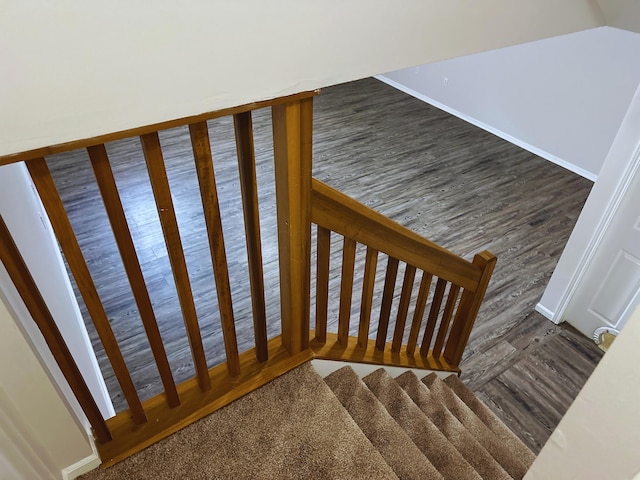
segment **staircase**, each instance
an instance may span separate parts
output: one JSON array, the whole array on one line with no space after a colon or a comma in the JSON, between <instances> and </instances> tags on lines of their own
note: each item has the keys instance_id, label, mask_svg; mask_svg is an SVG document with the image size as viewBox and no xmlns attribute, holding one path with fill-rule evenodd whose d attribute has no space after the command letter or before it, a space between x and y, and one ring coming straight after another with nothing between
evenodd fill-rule
<instances>
[{"instance_id":1,"label":"staircase","mask_svg":"<svg viewBox=\"0 0 640 480\"><path fill-rule=\"evenodd\" d=\"M312 177L313 91L294 95L30 151L0 158L0 165L24 160L86 308L96 337L127 407L110 418L105 418L4 220L0 216L0 258L88 420L103 467L114 465L237 400L233 405L245 405L245 396L313 359L318 359L459 373L462 357L497 260L489 251L480 251L470 261L446 249ZM163 454L143 470L161 478L182 464L184 471L169 478L199 476L205 462L216 467L205 478L351 478L362 475L372 479L395 475L380 454L391 440L375 429L358 429L334 395L319 401L318 392L328 393L326 384L316 378L314 385L323 385L304 395L295 389L227 420L233 427L226 442L193 457L210 433L179 437L192 447L179 454ZM414 446L401 449L412 461L391 462L396 470L414 465L419 475L395 472L403 478L514 478L522 476L530 462L530 451L518 454L519 464L497 446L509 444L489 432L460 407L433 402L442 386L433 378L428 388L406 376L395 382L380 373L365 378L368 391L358 380L328 379L346 406L375 394L377 409L391 416ZM49 167L53 154L78 150L78 165L91 166L109 227L90 233L119 253L124 271L114 282L92 271ZM163 269L162 279L173 279L176 296L170 295L171 315L162 307L167 299L152 301L154 290L145 273L114 169L110 142L134 140L138 146L129 152L123 165L148 177L149 210L155 209L170 269ZM193 240L192 224L185 235L178 221L179 206L166 167L175 163L193 173L189 190L199 193L203 219L200 235L207 240L212 269L203 269L202 284L214 282L216 298L190 275L184 244ZM277 245L262 245L252 111L270 107L274 169ZM219 196L208 120L232 116L241 198ZM241 277L252 308L232 299L230 266L244 258L235 247L227 254L221 206L242 202L247 261ZM307 397L299 441L287 436L265 453L277 432L289 432L293 411L273 425L278 413ZM273 259L276 249L279 299L266 296L263 250ZM121 323L112 320L107 312L120 294L135 299L134 316ZM147 367L158 370L152 377L157 393L149 398L140 386L150 382L143 374ZM262 430L252 435L238 425L238 419L251 419ZM279 312L279 325L268 324L267 299ZM204 309L214 317L212 331L201 330ZM339 446L330 457L346 471L328 466L326 447ZM185 351L186 374L171 355ZM329 435L309 459L308 449L322 438L319 432ZM337 443L335 419L341 418L344 440ZM146 478L143 474L114 473L112 478ZM384 467L364 475L377 457ZM294 469L288 462L299 457L307 460ZM495 430L495 419L486 416L481 420ZM345 460L345 444L350 444L354 455ZM165 339L181 323L178 338ZM357 396L344 397L343 388L351 388ZM223 475L217 468L221 465L232 469ZM137 363L143 350L148 362ZM220 425L212 442L220 442ZM315 412L315 421L309 420L307 412ZM332 420L323 428L318 428L324 419ZM177 136L168 143L167 131Z\"/></svg>"},{"instance_id":2,"label":"staircase","mask_svg":"<svg viewBox=\"0 0 640 480\"><path fill-rule=\"evenodd\" d=\"M310 364L306 363L239 400L139 453L107 469L100 469L81 477L86 480L192 478L223 479L343 479L522 479L536 456L454 375L442 380L434 372L421 379L409 371L394 379L382 368L361 379L348 365L322 379Z\"/></svg>"}]
</instances>

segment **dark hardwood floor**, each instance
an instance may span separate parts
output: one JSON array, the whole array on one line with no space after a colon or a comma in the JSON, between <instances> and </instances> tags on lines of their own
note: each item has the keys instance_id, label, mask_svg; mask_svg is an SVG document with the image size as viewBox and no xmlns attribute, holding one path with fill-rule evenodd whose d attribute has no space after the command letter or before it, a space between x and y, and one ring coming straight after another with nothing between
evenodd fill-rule
<instances>
[{"instance_id":1,"label":"dark hardwood floor","mask_svg":"<svg viewBox=\"0 0 640 480\"><path fill-rule=\"evenodd\" d=\"M486 248L498 256L498 265L464 357L462 378L535 451L539 450L601 357L594 344L571 329L553 325L533 310L552 272L590 190L591 182L371 78L326 89L314 102L314 176L458 254L468 257ZM159 393L161 387L85 152L75 152L51 157L49 163L119 342L143 399ZM177 382L193 376L193 368L169 264L138 139L132 139L107 145L144 274ZM209 365L223 361L223 349L209 252L187 128L180 128L160 133ZM254 346L242 212L231 118L209 122L228 258L240 350ZM269 336L279 334L279 296L270 111L256 111L254 121ZM127 408L81 301L79 302L117 411ZM339 238L334 238L332 258L340 258ZM338 292L338 271L333 272L331 290ZM336 325L338 301L329 310ZM363 262L363 252L358 250L358 261ZM378 278L385 274L379 266Z\"/></svg>"}]
</instances>

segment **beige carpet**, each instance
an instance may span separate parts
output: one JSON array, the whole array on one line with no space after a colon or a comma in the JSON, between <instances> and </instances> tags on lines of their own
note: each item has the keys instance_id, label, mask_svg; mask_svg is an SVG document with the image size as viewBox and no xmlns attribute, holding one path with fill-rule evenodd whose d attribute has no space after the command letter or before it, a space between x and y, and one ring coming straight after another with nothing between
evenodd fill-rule
<instances>
[{"instance_id":1,"label":"beige carpet","mask_svg":"<svg viewBox=\"0 0 640 480\"><path fill-rule=\"evenodd\" d=\"M122 462L105 470L99 469L80 477L85 480L116 479L417 479L520 479L535 457L457 378L445 382L431 376L420 381L412 374L405 374L394 380L382 369L361 379L347 366L323 380L308 363L224 408Z\"/></svg>"}]
</instances>

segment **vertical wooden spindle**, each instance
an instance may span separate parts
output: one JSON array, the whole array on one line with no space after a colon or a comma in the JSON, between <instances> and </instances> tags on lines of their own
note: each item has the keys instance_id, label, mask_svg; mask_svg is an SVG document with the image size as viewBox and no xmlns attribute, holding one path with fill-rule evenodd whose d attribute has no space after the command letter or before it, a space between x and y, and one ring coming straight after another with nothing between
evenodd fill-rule
<instances>
[{"instance_id":1,"label":"vertical wooden spindle","mask_svg":"<svg viewBox=\"0 0 640 480\"><path fill-rule=\"evenodd\" d=\"M353 287L354 271L356 248L356 242L349 238L345 237L343 247L342 268L339 311L338 328L338 343L346 346L348 342L349 328L351 312L352 294Z\"/></svg>"},{"instance_id":2,"label":"vertical wooden spindle","mask_svg":"<svg viewBox=\"0 0 640 480\"><path fill-rule=\"evenodd\" d=\"M390 315L395 287L398 268L399 264L399 260L389 256L388 260L384 286L379 322L376 340L376 348L379 350L384 351L386 340Z\"/></svg>"},{"instance_id":3,"label":"vertical wooden spindle","mask_svg":"<svg viewBox=\"0 0 640 480\"><path fill-rule=\"evenodd\" d=\"M240 366L230 284L223 232L212 157L209 140L207 123L206 121L189 125L189 129L204 215L207 231L217 294L228 371L231 376L237 376L240 372Z\"/></svg>"},{"instance_id":4,"label":"vertical wooden spindle","mask_svg":"<svg viewBox=\"0 0 640 480\"><path fill-rule=\"evenodd\" d=\"M408 311L415 277L416 269L414 266L407 264L404 277L398 309L392 345L392 352L399 353L402 344Z\"/></svg>"},{"instance_id":5,"label":"vertical wooden spindle","mask_svg":"<svg viewBox=\"0 0 640 480\"><path fill-rule=\"evenodd\" d=\"M167 249L185 325L194 363L199 386L203 392L211 388L210 380L202 340L181 240L159 139L157 131L140 137L146 163Z\"/></svg>"},{"instance_id":6,"label":"vertical wooden spindle","mask_svg":"<svg viewBox=\"0 0 640 480\"><path fill-rule=\"evenodd\" d=\"M447 283L444 279L439 278L437 282L427 322L423 336L422 344L420 350L421 355L426 356L428 355L433 335L438 319L443 298Z\"/></svg>"},{"instance_id":7,"label":"vertical wooden spindle","mask_svg":"<svg viewBox=\"0 0 640 480\"><path fill-rule=\"evenodd\" d=\"M176 387L148 292L123 208L104 144L101 144L87 148L96 179L123 263L149 343L153 355L160 375L169 406L174 407L180 404Z\"/></svg>"},{"instance_id":8,"label":"vertical wooden spindle","mask_svg":"<svg viewBox=\"0 0 640 480\"><path fill-rule=\"evenodd\" d=\"M317 228L317 263L316 286L316 314L315 339L322 344L326 343L328 302L329 279L330 263L330 245L331 231L319 226Z\"/></svg>"},{"instance_id":9,"label":"vertical wooden spindle","mask_svg":"<svg viewBox=\"0 0 640 480\"><path fill-rule=\"evenodd\" d=\"M442 349L449 328L449 324L454 310L460 289L457 285L451 284L449 290L445 307L440 323L435 343L433 349L433 357L440 357Z\"/></svg>"},{"instance_id":10,"label":"vertical wooden spindle","mask_svg":"<svg viewBox=\"0 0 640 480\"><path fill-rule=\"evenodd\" d=\"M272 107L276 193L280 274L280 281L282 336L283 344L290 354L296 354L308 348L309 336L310 278L310 262L311 240L310 224L311 210L312 124L313 102L312 98L300 100Z\"/></svg>"},{"instance_id":11,"label":"vertical wooden spindle","mask_svg":"<svg viewBox=\"0 0 640 480\"><path fill-rule=\"evenodd\" d=\"M365 266L362 293L358 337L357 345L361 348L366 348L368 344L368 339L369 333L373 294L375 283L375 278L378 255L378 251L370 247L367 247L365 262Z\"/></svg>"},{"instance_id":12,"label":"vertical wooden spindle","mask_svg":"<svg viewBox=\"0 0 640 480\"><path fill-rule=\"evenodd\" d=\"M48 215L55 234L90 315L121 388L129 407L134 422L140 424L146 422L146 417L136 390L101 301L63 204L44 158L39 158L27 161L27 167Z\"/></svg>"},{"instance_id":13,"label":"vertical wooden spindle","mask_svg":"<svg viewBox=\"0 0 640 480\"><path fill-rule=\"evenodd\" d=\"M255 153L253 135L251 111L234 115L235 134L244 219L245 225L249 275L255 340L258 360L262 362L267 360L268 353L267 346L267 332L262 253L258 200Z\"/></svg>"},{"instance_id":14,"label":"vertical wooden spindle","mask_svg":"<svg viewBox=\"0 0 640 480\"><path fill-rule=\"evenodd\" d=\"M428 297L433 275L423 272L415 308L409 337L406 349L407 354L411 356L414 355L418 337Z\"/></svg>"},{"instance_id":15,"label":"vertical wooden spindle","mask_svg":"<svg viewBox=\"0 0 640 480\"><path fill-rule=\"evenodd\" d=\"M60 332L11 235L1 215L0 217L0 258L32 318L37 325L63 374L91 425L98 441L104 443L110 441L112 437L95 401Z\"/></svg>"}]
</instances>

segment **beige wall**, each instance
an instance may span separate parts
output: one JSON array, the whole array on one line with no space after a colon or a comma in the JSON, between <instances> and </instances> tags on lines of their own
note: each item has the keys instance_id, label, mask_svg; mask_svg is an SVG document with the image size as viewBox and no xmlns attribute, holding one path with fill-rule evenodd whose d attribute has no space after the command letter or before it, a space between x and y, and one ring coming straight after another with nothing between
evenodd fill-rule
<instances>
[{"instance_id":1,"label":"beige wall","mask_svg":"<svg viewBox=\"0 0 640 480\"><path fill-rule=\"evenodd\" d=\"M615 341L594 372L542 450L525 479L530 480L608 479L615 480L631 479L640 472L640 361L640 307Z\"/></svg>"},{"instance_id":2,"label":"beige wall","mask_svg":"<svg viewBox=\"0 0 640 480\"><path fill-rule=\"evenodd\" d=\"M624 29L640 33L640 2L637 0L597 0L600 7L604 15L607 26Z\"/></svg>"},{"instance_id":3,"label":"beige wall","mask_svg":"<svg viewBox=\"0 0 640 480\"><path fill-rule=\"evenodd\" d=\"M0 46L0 66L11 75L0 75L0 155L7 154L250 102L330 85L420 64L605 25L602 12L592 0L423 0L361 0L320 2L309 0L182 0L86 2L81 0L20 2L0 0Z\"/></svg>"},{"instance_id":4,"label":"beige wall","mask_svg":"<svg viewBox=\"0 0 640 480\"><path fill-rule=\"evenodd\" d=\"M0 423L3 433L0 437L0 450L10 466L5 466L8 472L14 470L10 477L0 477L5 478L15 478L17 469L21 475L16 478L33 479L34 469L38 474L38 478L61 478L61 470L91 455L92 450L85 433L70 413L16 324L12 315L5 303L4 299L0 297Z\"/></svg>"}]
</instances>

